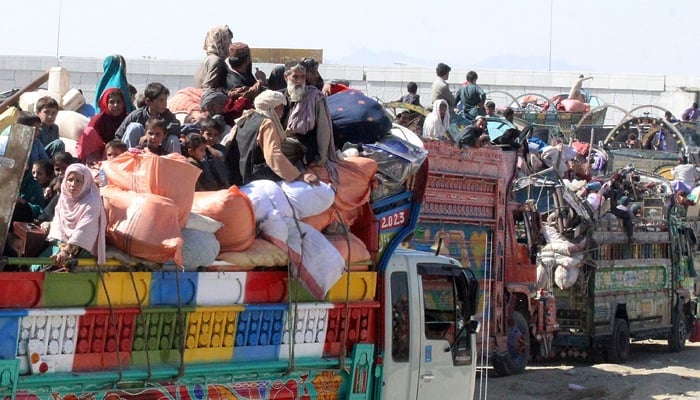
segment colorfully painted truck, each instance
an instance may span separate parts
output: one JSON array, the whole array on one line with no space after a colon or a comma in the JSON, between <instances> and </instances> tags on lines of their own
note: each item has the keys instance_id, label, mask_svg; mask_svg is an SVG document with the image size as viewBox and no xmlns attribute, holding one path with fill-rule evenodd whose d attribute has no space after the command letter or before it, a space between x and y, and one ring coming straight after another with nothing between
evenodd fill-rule
<instances>
[{"instance_id":1,"label":"colorfully painted truck","mask_svg":"<svg viewBox=\"0 0 700 400\"><path fill-rule=\"evenodd\" d=\"M555 355L623 363L630 357L630 340L658 339L667 340L670 351L682 351L696 323L698 306L693 255L697 246L694 227L686 217L685 206L677 202L671 182L657 175L629 167L603 178L610 189L603 190L608 197L598 209L574 192L550 170L522 179L515 183L522 198L537 199L544 224L542 230L544 239L537 253L539 286L553 291L556 299L557 319L560 327L552 343ZM610 213L610 198L617 198L618 204ZM629 222L629 231L625 230L626 218Z\"/></svg>"},{"instance_id":2,"label":"colorfully painted truck","mask_svg":"<svg viewBox=\"0 0 700 400\"><path fill-rule=\"evenodd\" d=\"M323 300L314 300L294 280L287 268L258 268L248 271L210 271L154 270L111 263L109 270L87 266L92 260L81 260L68 272L0 272L0 399L141 399L404 399L473 398L476 365L476 337L480 325L474 318L479 282L455 259L398 247L416 226L429 173L427 160L396 193L373 200L367 209L365 226L352 227L366 234L358 234L373 253L373 264L365 271L347 270ZM7 225L33 135L32 130L15 124L6 138L0 156L0 187L3 221ZM3 266L32 263L38 260L2 258Z\"/></svg>"},{"instance_id":3,"label":"colorfully painted truck","mask_svg":"<svg viewBox=\"0 0 700 400\"><path fill-rule=\"evenodd\" d=\"M536 238L532 232L538 220L535 212L511 197L511 182L516 173L517 152L493 146L461 149L444 141L426 142L430 167L424 205L412 241L416 248L437 250L441 246L441 252L459 260L466 267L474 271L480 283L481 289L477 318L482 322L482 334L478 338L481 360L489 359L498 375L508 375L523 372L532 357L547 356L551 351L550 345L557 327L555 303L550 292L535 289L536 271L534 260Z\"/></svg>"}]
</instances>

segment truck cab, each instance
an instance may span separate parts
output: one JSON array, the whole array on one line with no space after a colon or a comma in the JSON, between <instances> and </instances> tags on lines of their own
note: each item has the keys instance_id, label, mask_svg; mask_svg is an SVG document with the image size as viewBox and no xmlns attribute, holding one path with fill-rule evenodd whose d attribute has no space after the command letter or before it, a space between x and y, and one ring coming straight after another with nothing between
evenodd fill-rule
<instances>
[{"instance_id":1,"label":"truck cab","mask_svg":"<svg viewBox=\"0 0 700 400\"><path fill-rule=\"evenodd\" d=\"M476 366L476 334L479 329L479 323L470 317L476 312L476 296L479 282L454 259L410 250L397 250L388 263L384 276L384 321L388 324L384 333L384 341L387 345L383 361L382 398L393 399L425 399L450 398L458 392L469 396L473 394Z\"/></svg>"}]
</instances>

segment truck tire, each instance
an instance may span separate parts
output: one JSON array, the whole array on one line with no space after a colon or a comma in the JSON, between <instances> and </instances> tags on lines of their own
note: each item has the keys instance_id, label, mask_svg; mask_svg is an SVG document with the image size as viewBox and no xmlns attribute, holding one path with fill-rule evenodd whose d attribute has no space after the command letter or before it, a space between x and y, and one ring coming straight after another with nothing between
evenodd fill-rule
<instances>
[{"instance_id":1,"label":"truck tire","mask_svg":"<svg viewBox=\"0 0 700 400\"><path fill-rule=\"evenodd\" d=\"M508 324L507 341L507 353L494 353L492 363L495 371L501 376L508 376L521 373L524 371L528 363L530 355L530 335L527 322L524 316L519 312L514 312Z\"/></svg>"},{"instance_id":2,"label":"truck tire","mask_svg":"<svg viewBox=\"0 0 700 400\"><path fill-rule=\"evenodd\" d=\"M669 350L673 352L680 352L684 350L688 334L685 317L683 313L677 309L674 309L672 316L672 327L668 341Z\"/></svg>"},{"instance_id":3,"label":"truck tire","mask_svg":"<svg viewBox=\"0 0 700 400\"><path fill-rule=\"evenodd\" d=\"M613 331L607 347L607 357L609 362L618 364L626 362L629 358L630 354L630 335L629 326L626 320L617 317L614 322Z\"/></svg>"}]
</instances>

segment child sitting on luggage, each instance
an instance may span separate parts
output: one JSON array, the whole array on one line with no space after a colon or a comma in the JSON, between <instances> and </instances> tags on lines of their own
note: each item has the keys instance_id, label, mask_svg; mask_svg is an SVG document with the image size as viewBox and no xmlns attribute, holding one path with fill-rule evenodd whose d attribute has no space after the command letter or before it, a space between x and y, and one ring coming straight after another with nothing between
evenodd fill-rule
<instances>
[{"instance_id":1,"label":"child sitting on luggage","mask_svg":"<svg viewBox=\"0 0 700 400\"><path fill-rule=\"evenodd\" d=\"M44 159L40 159L33 162L32 167L31 173L34 180L40 185L43 190L44 197L47 202L52 198L54 194L51 188L51 183L54 177L54 171L53 166L49 160Z\"/></svg>"},{"instance_id":2,"label":"child sitting on luggage","mask_svg":"<svg viewBox=\"0 0 700 400\"><path fill-rule=\"evenodd\" d=\"M176 117L167 107L167 99L169 95L169 90L163 85L157 82L153 82L148 84L144 92L145 100L145 105L130 113L124 120L115 133L115 137L122 140L131 148L135 148L142 144L142 139L145 134L145 125L149 119L157 119L165 121L165 130L166 136L163 137L162 146L165 150L166 154L174 152L180 153L181 149L179 140L180 128L180 124Z\"/></svg>"},{"instance_id":3,"label":"child sitting on luggage","mask_svg":"<svg viewBox=\"0 0 700 400\"><path fill-rule=\"evenodd\" d=\"M151 153L157 155L166 155L170 153L162 147L167 134L167 124L165 119L151 118L145 122L145 133L139 140L139 145L135 148L137 152L141 151L145 153Z\"/></svg>"},{"instance_id":4,"label":"child sitting on luggage","mask_svg":"<svg viewBox=\"0 0 700 400\"><path fill-rule=\"evenodd\" d=\"M117 139L105 143L105 149L104 160L110 160L129 150L126 144L122 142Z\"/></svg>"},{"instance_id":5,"label":"child sitting on luggage","mask_svg":"<svg viewBox=\"0 0 700 400\"><path fill-rule=\"evenodd\" d=\"M208 146L207 141L201 134L193 133L188 136L187 145L188 161L193 165L203 170L196 184L195 191L212 191L229 188L227 180L218 173L217 168L214 168L212 164L218 161L217 159L207 160L206 152Z\"/></svg>"},{"instance_id":6,"label":"child sitting on luggage","mask_svg":"<svg viewBox=\"0 0 700 400\"><path fill-rule=\"evenodd\" d=\"M207 160L213 157L223 161L224 157L225 147L220 142L224 127L224 123L222 120L211 118L205 118L200 123L200 134L206 139L207 145Z\"/></svg>"},{"instance_id":7,"label":"child sitting on luggage","mask_svg":"<svg viewBox=\"0 0 700 400\"><path fill-rule=\"evenodd\" d=\"M55 123L59 108L58 102L50 96L44 96L37 100L35 107L37 113L41 121L41 126L40 124L38 139L43 145L45 150L49 157L52 157L55 153L65 151L65 144L60 140L59 127Z\"/></svg>"}]
</instances>

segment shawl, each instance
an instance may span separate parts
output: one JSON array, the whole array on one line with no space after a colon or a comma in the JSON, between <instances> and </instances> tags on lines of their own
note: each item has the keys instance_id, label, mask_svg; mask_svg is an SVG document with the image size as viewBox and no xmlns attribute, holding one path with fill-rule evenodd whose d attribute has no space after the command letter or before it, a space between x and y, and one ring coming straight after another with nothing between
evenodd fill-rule
<instances>
[{"instance_id":1,"label":"shawl","mask_svg":"<svg viewBox=\"0 0 700 400\"><path fill-rule=\"evenodd\" d=\"M306 85L305 92L300 102L292 104L287 124L288 132L295 134L305 134L315 128L316 124L316 118L315 107L318 100L323 97L322 92L313 86Z\"/></svg>"},{"instance_id":2,"label":"shawl","mask_svg":"<svg viewBox=\"0 0 700 400\"><path fill-rule=\"evenodd\" d=\"M126 63L124 59L121 55L111 55L106 57L103 63L103 67L104 71L98 82L95 92L95 109L99 109L99 104L104 92L109 88L116 88L120 89L124 98L125 110L126 113L133 111L134 107L132 103L126 76Z\"/></svg>"},{"instance_id":3,"label":"shawl","mask_svg":"<svg viewBox=\"0 0 700 400\"><path fill-rule=\"evenodd\" d=\"M114 139L116 130L118 129L127 114L127 104L128 100L123 99L124 103L124 107L122 112L119 116L114 116L109 113L108 106L108 98L111 93L116 92L121 92L119 88L111 87L113 88L107 88L103 93L98 102L100 113L93 117L88 124L88 126L94 128L98 133L104 143L106 143Z\"/></svg>"},{"instance_id":4,"label":"shawl","mask_svg":"<svg viewBox=\"0 0 700 400\"><path fill-rule=\"evenodd\" d=\"M223 59L227 58L229 53L229 46L233 37L233 35L228 25L220 25L212 28L207 32L204 43L203 48L207 53L216 55Z\"/></svg>"},{"instance_id":5,"label":"shawl","mask_svg":"<svg viewBox=\"0 0 700 400\"><path fill-rule=\"evenodd\" d=\"M443 99L437 99L433 104L433 108L429 115L425 119L423 127L423 137L427 138L440 139L445 136L445 132L449 130L450 126L449 106L447 101ZM443 119L440 119L439 109L441 104L443 104L448 107L448 109Z\"/></svg>"},{"instance_id":6,"label":"shawl","mask_svg":"<svg viewBox=\"0 0 700 400\"><path fill-rule=\"evenodd\" d=\"M282 142L286 139L285 131L278 116L275 112L275 107L287 104L287 99L282 93L270 90L266 90L256 97L254 101L254 105L256 112L260 113L271 120L276 128Z\"/></svg>"},{"instance_id":7,"label":"shawl","mask_svg":"<svg viewBox=\"0 0 700 400\"><path fill-rule=\"evenodd\" d=\"M79 194L72 196L68 189L67 179L62 180L62 190L55 211L55 215L52 221L48 238L58 240L64 243L76 245L87 250L92 254L97 256L98 264L104 264L106 259L105 252L105 232L107 220L99 190L93 179L90 169L82 164L72 164L66 169L65 178L72 173L77 173L83 175L84 183Z\"/></svg>"}]
</instances>

